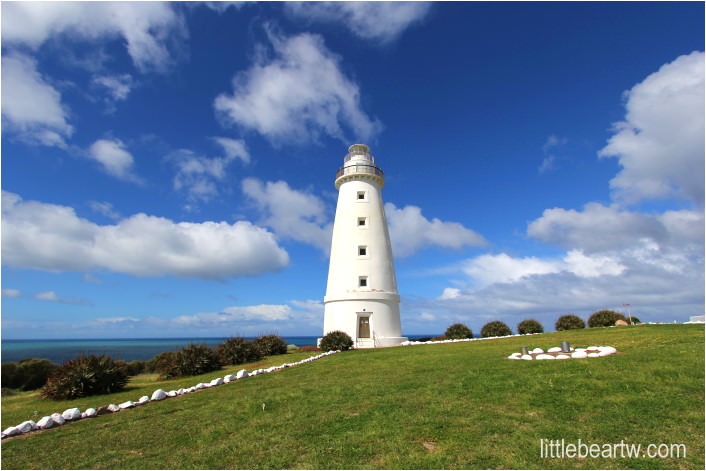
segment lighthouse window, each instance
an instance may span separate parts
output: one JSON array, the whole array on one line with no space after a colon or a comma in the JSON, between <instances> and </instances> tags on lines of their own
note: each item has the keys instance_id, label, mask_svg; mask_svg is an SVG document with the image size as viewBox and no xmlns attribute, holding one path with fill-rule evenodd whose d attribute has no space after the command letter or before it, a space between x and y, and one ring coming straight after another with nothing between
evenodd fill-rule
<instances>
[{"instance_id":1,"label":"lighthouse window","mask_svg":"<svg viewBox=\"0 0 706 471\"><path fill-rule=\"evenodd\" d=\"M358 225L359 227L366 226L367 224L367 218L363 217L359 217L358 220Z\"/></svg>"},{"instance_id":2,"label":"lighthouse window","mask_svg":"<svg viewBox=\"0 0 706 471\"><path fill-rule=\"evenodd\" d=\"M367 276L362 276L360 277L359 278L359 287L367 287Z\"/></svg>"},{"instance_id":3,"label":"lighthouse window","mask_svg":"<svg viewBox=\"0 0 706 471\"><path fill-rule=\"evenodd\" d=\"M364 191L358 191L357 194L357 200L362 201L366 200L366 192Z\"/></svg>"},{"instance_id":4,"label":"lighthouse window","mask_svg":"<svg viewBox=\"0 0 706 471\"><path fill-rule=\"evenodd\" d=\"M358 249L358 255L361 256L366 256L367 254L367 247L365 246L359 246Z\"/></svg>"}]
</instances>

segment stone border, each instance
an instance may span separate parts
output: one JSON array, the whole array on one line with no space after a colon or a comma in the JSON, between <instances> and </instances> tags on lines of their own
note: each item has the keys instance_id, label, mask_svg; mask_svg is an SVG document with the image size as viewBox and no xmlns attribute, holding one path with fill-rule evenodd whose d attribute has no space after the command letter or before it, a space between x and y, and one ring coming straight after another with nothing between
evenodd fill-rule
<instances>
[{"instance_id":1,"label":"stone border","mask_svg":"<svg viewBox=\"0 0 706 471\"><path fill-rule=\"evenodd\" d=\"M575 359L580 359L601 357L611 355L618 353L617 348L610 346L590 346L585 348L570 348L571 353L562 353L561 347L552 347L545 352L542 348L536 348L524 355L519 352L514 353L507 357L507 359L516 360L552 360Z\"/></svg>"},{"instance_id":2,"label":"stone border","mask_svg":"<svg viewBox=\"0 0 706 471\"><path fill-rule=\"evenodd\" d=\"M112 404L95 409L91 407L82 413L78 408L68 409L61 414L55 413L44 417L37 422L28 420L14 427L9 427L0 433L1 439L17 436L35 431L50 429L70 422L88 418L92 418L107 413L113 413L143 405L152 402L159 401L209 388L226 384L252 376L274 372L286 368L300 365L314 361L339 352L339 350L322 353L293 363L288 363L263 369L257 369L248 373L245 369L238 371L236 375L230 374L214 379L209 383L200 383L191 387L168 391L160 389L154 391L151 397L143 396L137 402L127 401L118 405Z\"/></svg>"}]
</instances>

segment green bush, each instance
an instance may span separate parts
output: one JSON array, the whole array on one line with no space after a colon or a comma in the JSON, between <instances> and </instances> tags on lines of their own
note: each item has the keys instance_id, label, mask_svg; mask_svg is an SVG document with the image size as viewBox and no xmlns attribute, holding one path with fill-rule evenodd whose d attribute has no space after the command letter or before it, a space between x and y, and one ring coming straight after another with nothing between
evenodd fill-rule
<instances>
[{"instance_id":1,"label":"green bush","mask_svg":"<svg viewBox=\"0 0 706 471\"><path fill-rule=\"evenodd\" d=\"M262 355L267 356L283 354L287 354L287 344L281 337L274 335L266 335L256 339L255 344Z\"/></svg>"},{"instance_id":2,"label":"green bush","mask_svg":"<svg viewBox=\"0 0 706 471\"><path fill-rule=\"evenodd\" d=\"M512 333L511 329L504 323L500 321L492 321L483 326L481 330L481 337L485 338L488 337L494 337L511 335Z\"/></svg>"},{"instance_id":3,"label":"green bush","mask_svg":"<svg viewBox=\"0 0 706 471\"><path fill-rule=\"evenodd\" d=\"M163 371L168 369L172 367L176 364L176 352L163 352L150 359L146 364L146 371L151 373Z\"/></svg>"},{"instance_id":4,"label":"green bush","mask_svg":"<svg viewBox=\"0 0 706 471\"><path fill-rule=\"evenodd\" d=\"M519 323L517 327L518 334L526 334L543 333L544 329L542 325L537 321L533 319L527 319Z\"/></svg>"},{"instance_id":5,"label":"green bush","mask_svg":"<svg viewBox=\"0 0 706 471\"><path fill-rule=\"evenodd\" d=\"M135 360L127 363L128 373L129 376L135 376L144 373L146 370L146 364L147 362L139 360Z\"/></svg>"},{"instance_id":6,"label":"green bush","mask_svg":"<svg viewBox=\"0 0 706 471\"><path fill-rule=\"evenodd\" d=\"M127 382L128 378L125 370L109 357L104 355L91 355L81 357L67 362L58 367L41 390L42 397L57 400L66 400L100 394L114 393L123 389Z\"/></svg>"},{"instance_id":7,"label":"green bush","mask_svg":"<svg viewBox=\"0 0 706 471\"><path fill-rule=\"evenodd\" d=\"M256 345L252 342L240 337L228 339L216 347L216 352L222 364L235 365L257 361L261 359L262 355Z\"/></svg>"},{"instance_id":8,"label":"green bush","mask_svg":"<svg viewBox=\"0 0 706 471\"><path fill-rule=\"evenodd\" d=\"M16 388L15 381L15 375L17 368L17 363L11 362L7 362L1 364L1 380L2 388Z\"/></svg>"},{"instance_id":9,"label":"green bush","mask_svg":"<svg viewBox=\"0 0 706 471\"><path fill-rule=\"evenodd\" d=\"M585 328L585 323L582 319L575 315L571 314L567 314L559 318L555 324L555 329L558 331L581 329Z\"/></svg>"},{"instance_id":10,"label":"green bush","mask_svg":"<svg viewBox=\"0 0 706 471\"><path fill-rule=\"evenodd\" d=\"M160 379L166 379L184 376L191 376L205 373L219 369L221 366L221 362L214 350L207 345L203 344L191 344L174 353L173 361L166 361L161 364L157 370L160 374Z\"/></svg>"},{"instance_id":11,"label":"green bush","mask_svg":"<svg viewBox=\"0 0 706 471\"><path fill-rule=\"evenodd\" d=\"M45 385L48 379L59 366L47 359L30 358L21 360L17 365L14 380L15 387L25 391L38 389Z\"/></svg>"},{"instance_id":12,"label":"green bush","mask_svg":"<svg viewBox=\"0 0 706 471\"><path fill-rule=\"evenodd\" d=\"M634 316L631 316L625 319L629 322L628 323L632 325L641 324L641 323L640 319Z\"/></svg>"},{"instance_id":13,"label":"green bush","mask_svg":"<svg viewBox=\"0 0 706 471\"><path fill-rule=\"evenodd\" d=\"M592 328L595 327L603 327L614 326L617 321L620 320L627 321L623 315L617 312L610 310L602 310L594 313L589 317L588 322L588 326Z\"/></svg>"},{"instance_id":14,"label":"green bush","mask_svg":"<svg viewBox=\"0 0 706 471\"><path fill-rule=\"evenodd\" d=\"M319 347L322 351L347 350L351 349L353 345L353 341L347 333L340 331L333 331L326 334L321 340Z\"/></svg>"},{"instance_id":15,"label":"green bush","mask_svg":"<svg viewBox=\"0 0 706 471\"><path fill-rule=\"evenodd\" d=\"M470 328L465 325L461 323L457 323L448 327L445 332L444 337L448 339L459 339L472 338L473 334Z\"/></svg>"}]
</instances>

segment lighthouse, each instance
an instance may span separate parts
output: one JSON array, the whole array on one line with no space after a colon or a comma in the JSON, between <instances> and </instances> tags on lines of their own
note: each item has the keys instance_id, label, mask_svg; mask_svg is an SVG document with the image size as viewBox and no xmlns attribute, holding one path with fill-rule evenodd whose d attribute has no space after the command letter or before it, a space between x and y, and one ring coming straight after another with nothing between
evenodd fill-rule
<instances>
[{"instance_id":1,"label":"lighthouse","mask_svg":"<svg viewBox=\"0 0 706 471\"><path fill-rule=\"evenodd\" d=\"M324 300L324 335L332 331L344 331L353 339L355 348L369 348L398 345L407 339L401 336L399 297L390 240L381 193L384 183L384 172L377 166L368 146L361 144L350 145L343 165L336 174L335 186L339 193L334 223L326 294Z\"/></svg>"}]
</instances>

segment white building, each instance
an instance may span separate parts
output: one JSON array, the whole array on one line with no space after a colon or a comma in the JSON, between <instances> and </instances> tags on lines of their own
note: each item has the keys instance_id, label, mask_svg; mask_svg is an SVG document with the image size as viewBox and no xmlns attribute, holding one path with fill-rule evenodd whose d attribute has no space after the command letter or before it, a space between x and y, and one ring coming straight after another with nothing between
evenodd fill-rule
<instances>
[{"instance_id":1,"label":"white building","mask_svg":"<svg viewBox=\"0 0 706 471\"><path fill-rule=\"evenodd\" d=\"M336 173L335 186L339 193L333 231L327 288L325 299L324 334L337 330L346 332L354 341L355 348L368 348L397 345L408 339L401 336L399 297L390 240L381 193L384 183L384 173L375 164L374 158L366 145L356 144L351 146L344 160L344 166Z\"/></svg>"}]
</instances>

